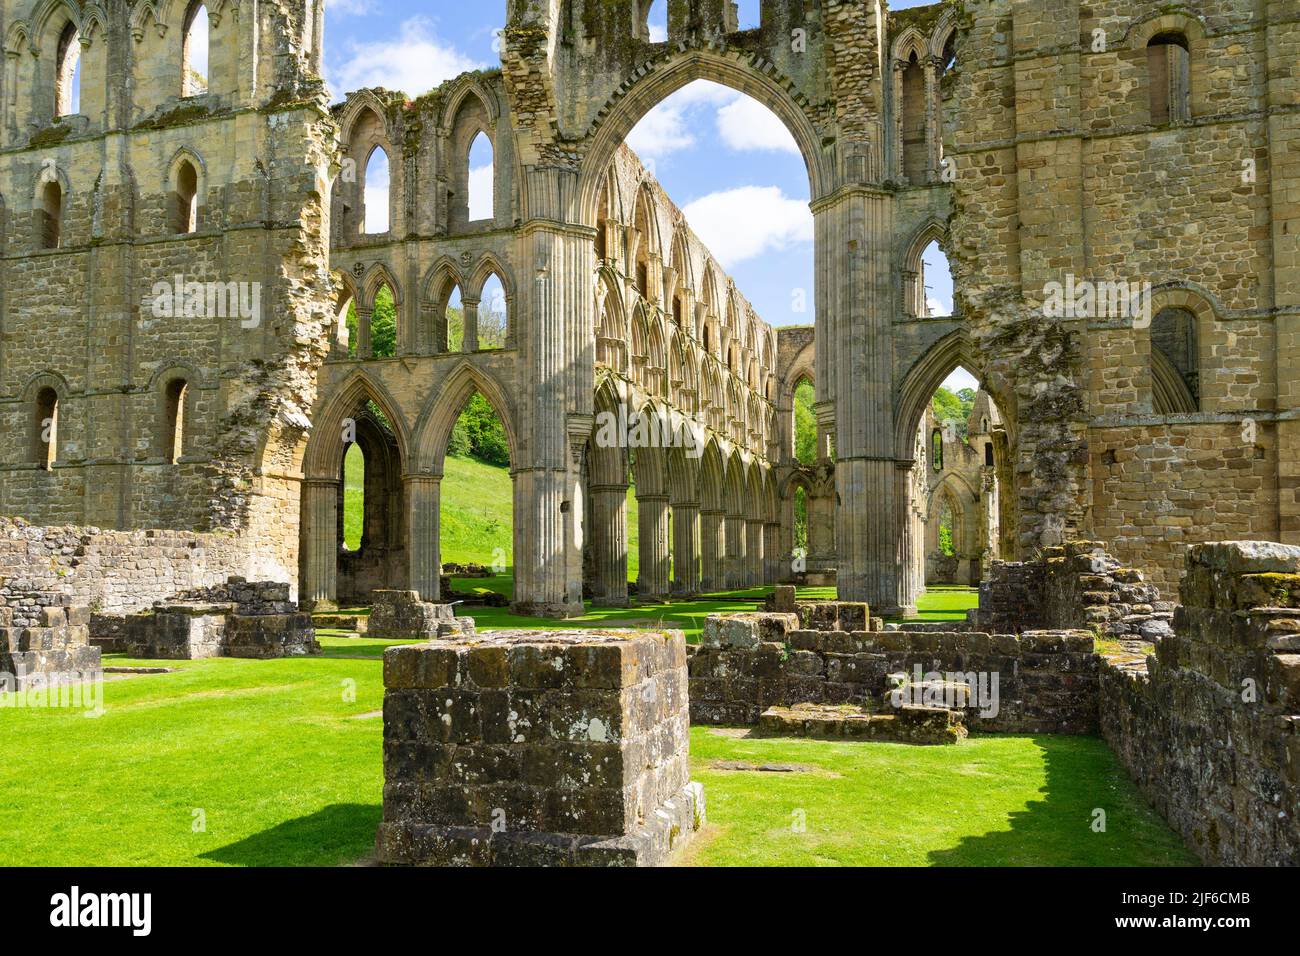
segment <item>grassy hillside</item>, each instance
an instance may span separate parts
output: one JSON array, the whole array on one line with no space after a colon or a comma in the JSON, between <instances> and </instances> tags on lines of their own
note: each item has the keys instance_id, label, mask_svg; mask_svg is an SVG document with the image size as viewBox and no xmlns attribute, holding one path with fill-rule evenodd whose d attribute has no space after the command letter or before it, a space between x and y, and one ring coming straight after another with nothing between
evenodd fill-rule
<instances>
[{"instance_id":1,"label":"grassy hillside","mask_svg":"<svg viewBox=\"0 0 1300 956\"><path fill-rule=\"evenodd\" d=\"M444 562L493 564L496 548L504 549L508 564L513 565L512 536L513 488L508 469L484 463L474 458L449 455L446 459L445 472L441 485L441 555ZM345 544L354 549L360 545L363 496L363 457L353 446L345 460ZM635 498L628 496L629 579L635 579L637 568L637 515Z\"/></svg>"}]
</instances>

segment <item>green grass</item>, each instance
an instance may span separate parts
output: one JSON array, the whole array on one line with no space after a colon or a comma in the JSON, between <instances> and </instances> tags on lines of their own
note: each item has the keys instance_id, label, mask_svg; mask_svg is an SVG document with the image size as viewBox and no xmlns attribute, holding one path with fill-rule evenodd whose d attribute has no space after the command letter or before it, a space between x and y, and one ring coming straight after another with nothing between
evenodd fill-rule
<instances>
[{"instance_id":1,"label":"green grass","mask_svg":"<svg viewBox=\"0 0 1300 956\"><path fill-rule=\"evenodd\" d=\"M508 469L485 463L474 458L448 455L441 484L440 541L442 562L475 563L492 566L504 552L506 564L512 563L513 485ZM364 458L354 445L345 456L344 494L344 541L349 549L356 550L360 545L364 496ZM637 572L638 517L635 497L629 493L627 520L629 559L629 578L634 579Z\"/></svg>"},{"instance_id":2,"label":"green grass","mask_svg":"<svg viewBox=\"0 0 1300 956\"><path fill-rule=\"evenodd\" d=\"M0 865L334 865L363 859L370 851L382 806L381 650L393 641L326 636L324 658L259 661L224 659L177 663L175 673L121 678L104 684L105 715L90 720L76 710L0 709L8 747L0 775ZM887 744L751 739L698 726L692 729L693 776L705 784L710 824L686 861L699 865L905 864L910 865L997 864L1140 865L1194 862L1166 827L1146 809L1103 742L1093 738L1009 736L975 737L957 746L929 748ZM797 763L810 769L799 773L734 772L712 766L718 760ZM1089 827L1096 806L1108 811L1108 831L1095 834ZM795 810L802 810L807 832L792 831ZM196 833L197 810L207 826Z\"/></svg>"},{"instance_id":3,"label":"green grass","mask_svg":"<svg viewBox=\"0 0 1300 956\"><path fill-rule=\"evenodd\" d=\"M693 727L692 732L692 777L704 784L709 826L686 860L703 866L1151 866L1195 864L1195 858L1144 802L1104 742L1094 737L976 735L953 747L737 737L708 727ZM714 766L720 761L800 764L807 772L783 773L724 770ZM1106 832L1092 831L1096 808L1106 810Z\"/></svg>"}]
</instances>

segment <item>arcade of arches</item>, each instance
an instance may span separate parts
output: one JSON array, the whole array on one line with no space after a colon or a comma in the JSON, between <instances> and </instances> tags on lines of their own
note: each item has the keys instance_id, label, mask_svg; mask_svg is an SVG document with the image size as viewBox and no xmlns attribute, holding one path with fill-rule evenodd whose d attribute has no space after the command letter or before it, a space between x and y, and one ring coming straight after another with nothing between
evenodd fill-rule
<instances>
[{"instance_id":1,"label":"arcade of arches","mask_svg":"<svg viewBox=\"0 0 1300 956\"><path fill-rule=\"evenodd\" d=\"M510 458L515 606L549 616L626 600L627 488L635 489L641 594L688 594L803 575L888 614L908 611L927 578L971 581L993 557L1020 558L1073 537L1092 536L1168 590L1191 542L1224 539L1300 540L1300 265L1299 134L1279 118L1295 99L1293 64L1297 27L1270 2L1228 15L1206 1L1143 11L1117 1L1003 0L891 10L842 0L772 0L743 32L730 0L673 0L664 41L651 42L641 2L510 0L499 70L467 73L416 99L378 88L353 92L332 109L321 81L321 0L289 0L248 18L212 1L203 91L189 76L187 35L201 5L3 0L6 59L0 83L0 421L9 434L42 436L0 448L0 512L48 523L232 533L245 550L241 574L293 582L302 600L327 603L381 584L439 595L441 480L455 419L476 391L500 414ZM814 228L814 327L774 329L761 320L623 140L662 99L696 79L721 83L758 99L788 127L806 163ZM1150 282L1150 321L1105 314L1048 315L1045 290L1069 277ZM153 290L180 274L210 287L260 283L260 316L158 314ZM988 409L959 442L926 434L931 396L958 365L974 373ZM350 445L365 455L364 547L340 549L341 473ZM950 316L930 308L923 252L936 241L951 257L956 297ZM796 391L811 385L812 456L795 456ZM80 94L71 113L69 59L34 54L76 34ZM1112 40L1103 52L1079 47L1100 23ZM1243 142L1258 161L1254 180L1242 184Z\"/></svg>"}]
</instances>

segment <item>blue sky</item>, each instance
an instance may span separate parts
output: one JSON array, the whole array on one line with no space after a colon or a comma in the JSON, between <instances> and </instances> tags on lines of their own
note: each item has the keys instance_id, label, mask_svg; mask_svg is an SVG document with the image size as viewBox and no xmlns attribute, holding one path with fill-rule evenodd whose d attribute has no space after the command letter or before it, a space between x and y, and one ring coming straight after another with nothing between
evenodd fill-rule
<instances>
[{"instance_id":1,"label":"blue sky","mask_svg":"<svg viewBox=\"0 0 1300 956\"><path fill-rule=\"evenodd\" d=\"M772 325L810 324L814 321L812 225L807 170L791 136L774 114L755 101L722 86L700 81L679 91L648 114L629 135L629 141L762 317ZM495 33L504 23L505 0L406 2L399 0L326 0L325 71L334 99L361 87L380 85L416 96L463 71L500 65ZM951 312L951 283L937 262L926 272L933 313ZM649 18L653 38L666 33L666 0L657 0ZM741 0L741 27L757 25L759 0ZM894 8L919 5L914 1L893 4Z\"/></svg>"}]
</instances>

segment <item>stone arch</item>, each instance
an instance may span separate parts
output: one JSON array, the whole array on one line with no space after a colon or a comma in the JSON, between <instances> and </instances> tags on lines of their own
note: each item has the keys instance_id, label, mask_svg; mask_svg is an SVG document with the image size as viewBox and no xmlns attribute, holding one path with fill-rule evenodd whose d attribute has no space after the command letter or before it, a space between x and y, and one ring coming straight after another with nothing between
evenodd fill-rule
<instances>
[{"instance_id":1,"label":"stone arch","mask_svg":"<svg viewBox=\"0 0 1300 956\"><path fill-rule=\"evenodd\" d=\"M610 267L604 266L598 271L597 280L595 323L597 363L621 373L627 373L630 367L629 327L621 296L618 291L621 287L621 279Z\"/></svg>"},{"instance_id":2,"label":"stone arch","mask_svg":"<svg viewBox=\"0 0 1300 956\"><path fill-rule=\"evenodd\" d=\"M900 460L912 460L916 432L934 393L952 371L959 366L967 367L979 377L983 374L985 367L982 357L964 330L957 330L945 336L929 348L909 369L896 395L895 408L895 449ZM1007 420L1008 405L999 401L999 406ZM984 386L996 400L998 394Z\"/></svg>"},{"instance_id":3,"label":"stone arch","mask_svg":"<svg viewBox=\"0 0 1300 956\"><path fill-rule=\"evenodd\" d=\"M172 206L170 226L170 231L177 233L198 232L202 226L208 182L208 173L206 165L201 156L189 146L182 146L176 150L166 168L161 192L168 197ZM188 185L184 182L186 166L193 170L195 182Z\"/></svg>"},{"instance_id":4,"label":"stone arch","mask_svg":"<svg viewBox=\"0 0 1300 956\"><path fill-rule=\"evenodd\" d=\"M813 203L834 189L835 146L824 146L809 104L790 79L781 75L769 62L761 69L755 62L755 55L733 51L698 48L683 51L670 45L660 61L652 62L639 79L620 88L600 110L586 137L587 149L582 160L576 214L581 224L595 224L600 178L616 150L637 123L658 103L695 79L710 80L755 97L774 112L792 134L808 168Z\"/></svg>"},{"instance_id":5,"label":"stone arch","mask_svg":"<svg viewBox=\"0 0 1300 956\"><path fill-rule=\"evenodd\" d=\"M896 62L905 63L913 56L923 63L927 55L927 40L915 26L909 25L896 37L891 47L891 57Z\"/></svg>"},{"instance_id":6,"label":"stone arch","mask_svg":"<svg viewBox=\"0 0 1300 956\"><path fill-rule=\"evenodd\" d=\"M361 305L368 309L373 309L376 295L383 286L387 285L392 293L395 306L400 307L403 301L403 296L401 287L386 264L382 262L375 262L367 272L361 286Z\"/></svg>"},{"instance_id":7,"label":"stone arch","mask_svg":"<svg viewBox=\"0 0 1300 956\"><path fill-rule=\"evenodd\" d=\"M410 462L411 433L397 402L380 381L359 368L350 375L315 416L303 461L304 478L308 480L336 480L341 467L346 446L343 440L345 419L355 416L356 410L371 401L380 409L390 425L396 440L402 462Z\"/></svg>"},{"instance_id":8,"label":"stone arch","mask_svg":"<svg viewBox=\"0 0 1300 956\"><path fill-rule=\"evenodd\" d=\"M516 424L516 411L507 391L492 374L468 359L462 359L448 375L426 404L414 428L415 440L415 453L412 463L413 470L423 474L441 476L444 472L446 451L454 425L475 391L482 394L502 421L507 440L512 472L519 466L521 452Z\"/></svg>"},{"instance_id":9,"label":"stone arch","mask_svg":"<svg viewBox=\"0 0 1300 956\"><path fill-rule=\"evenodd\" d=\"M486 137L492 151L493 181L493 213L485 219L494 219L499 197L496 184L500 182L499 169L500 153L496 128L496 112L491 94L470 78L458 89L444 114L443 128L447 131L447 199L448 223L453 228L463 227L472 222L470 206L470 154L474 143L481 134Z\"/></svg>"},{"instance_id":10,"label":"stone arch","mask_svg":"<svg viewBox=\"0 0 1300 956\"><path fill-rule=\"evenodd\" d=\"M725 498L726 470L723 456L717 439L713 438L706 442L700 458L699 490L702 510L721 512L725 510Z\"/></svg>"},{"instance_id":11,"label":"stone arch","mask_svg":"<svg viewBox=\"0 0 1300 956\"><path fill-rule=\"evenodd\" d=\"M937 242L947 257L950 238L947 223L937 217L931 216L919 225L898 248L897 259L901 273L900 288L904 297L899 306L901 314L917 318L926 314L923 310L926 300L923 255L931 243ZM954 316L957 309L956 297L954 295Z\"/></svg>"}]
</instances>

